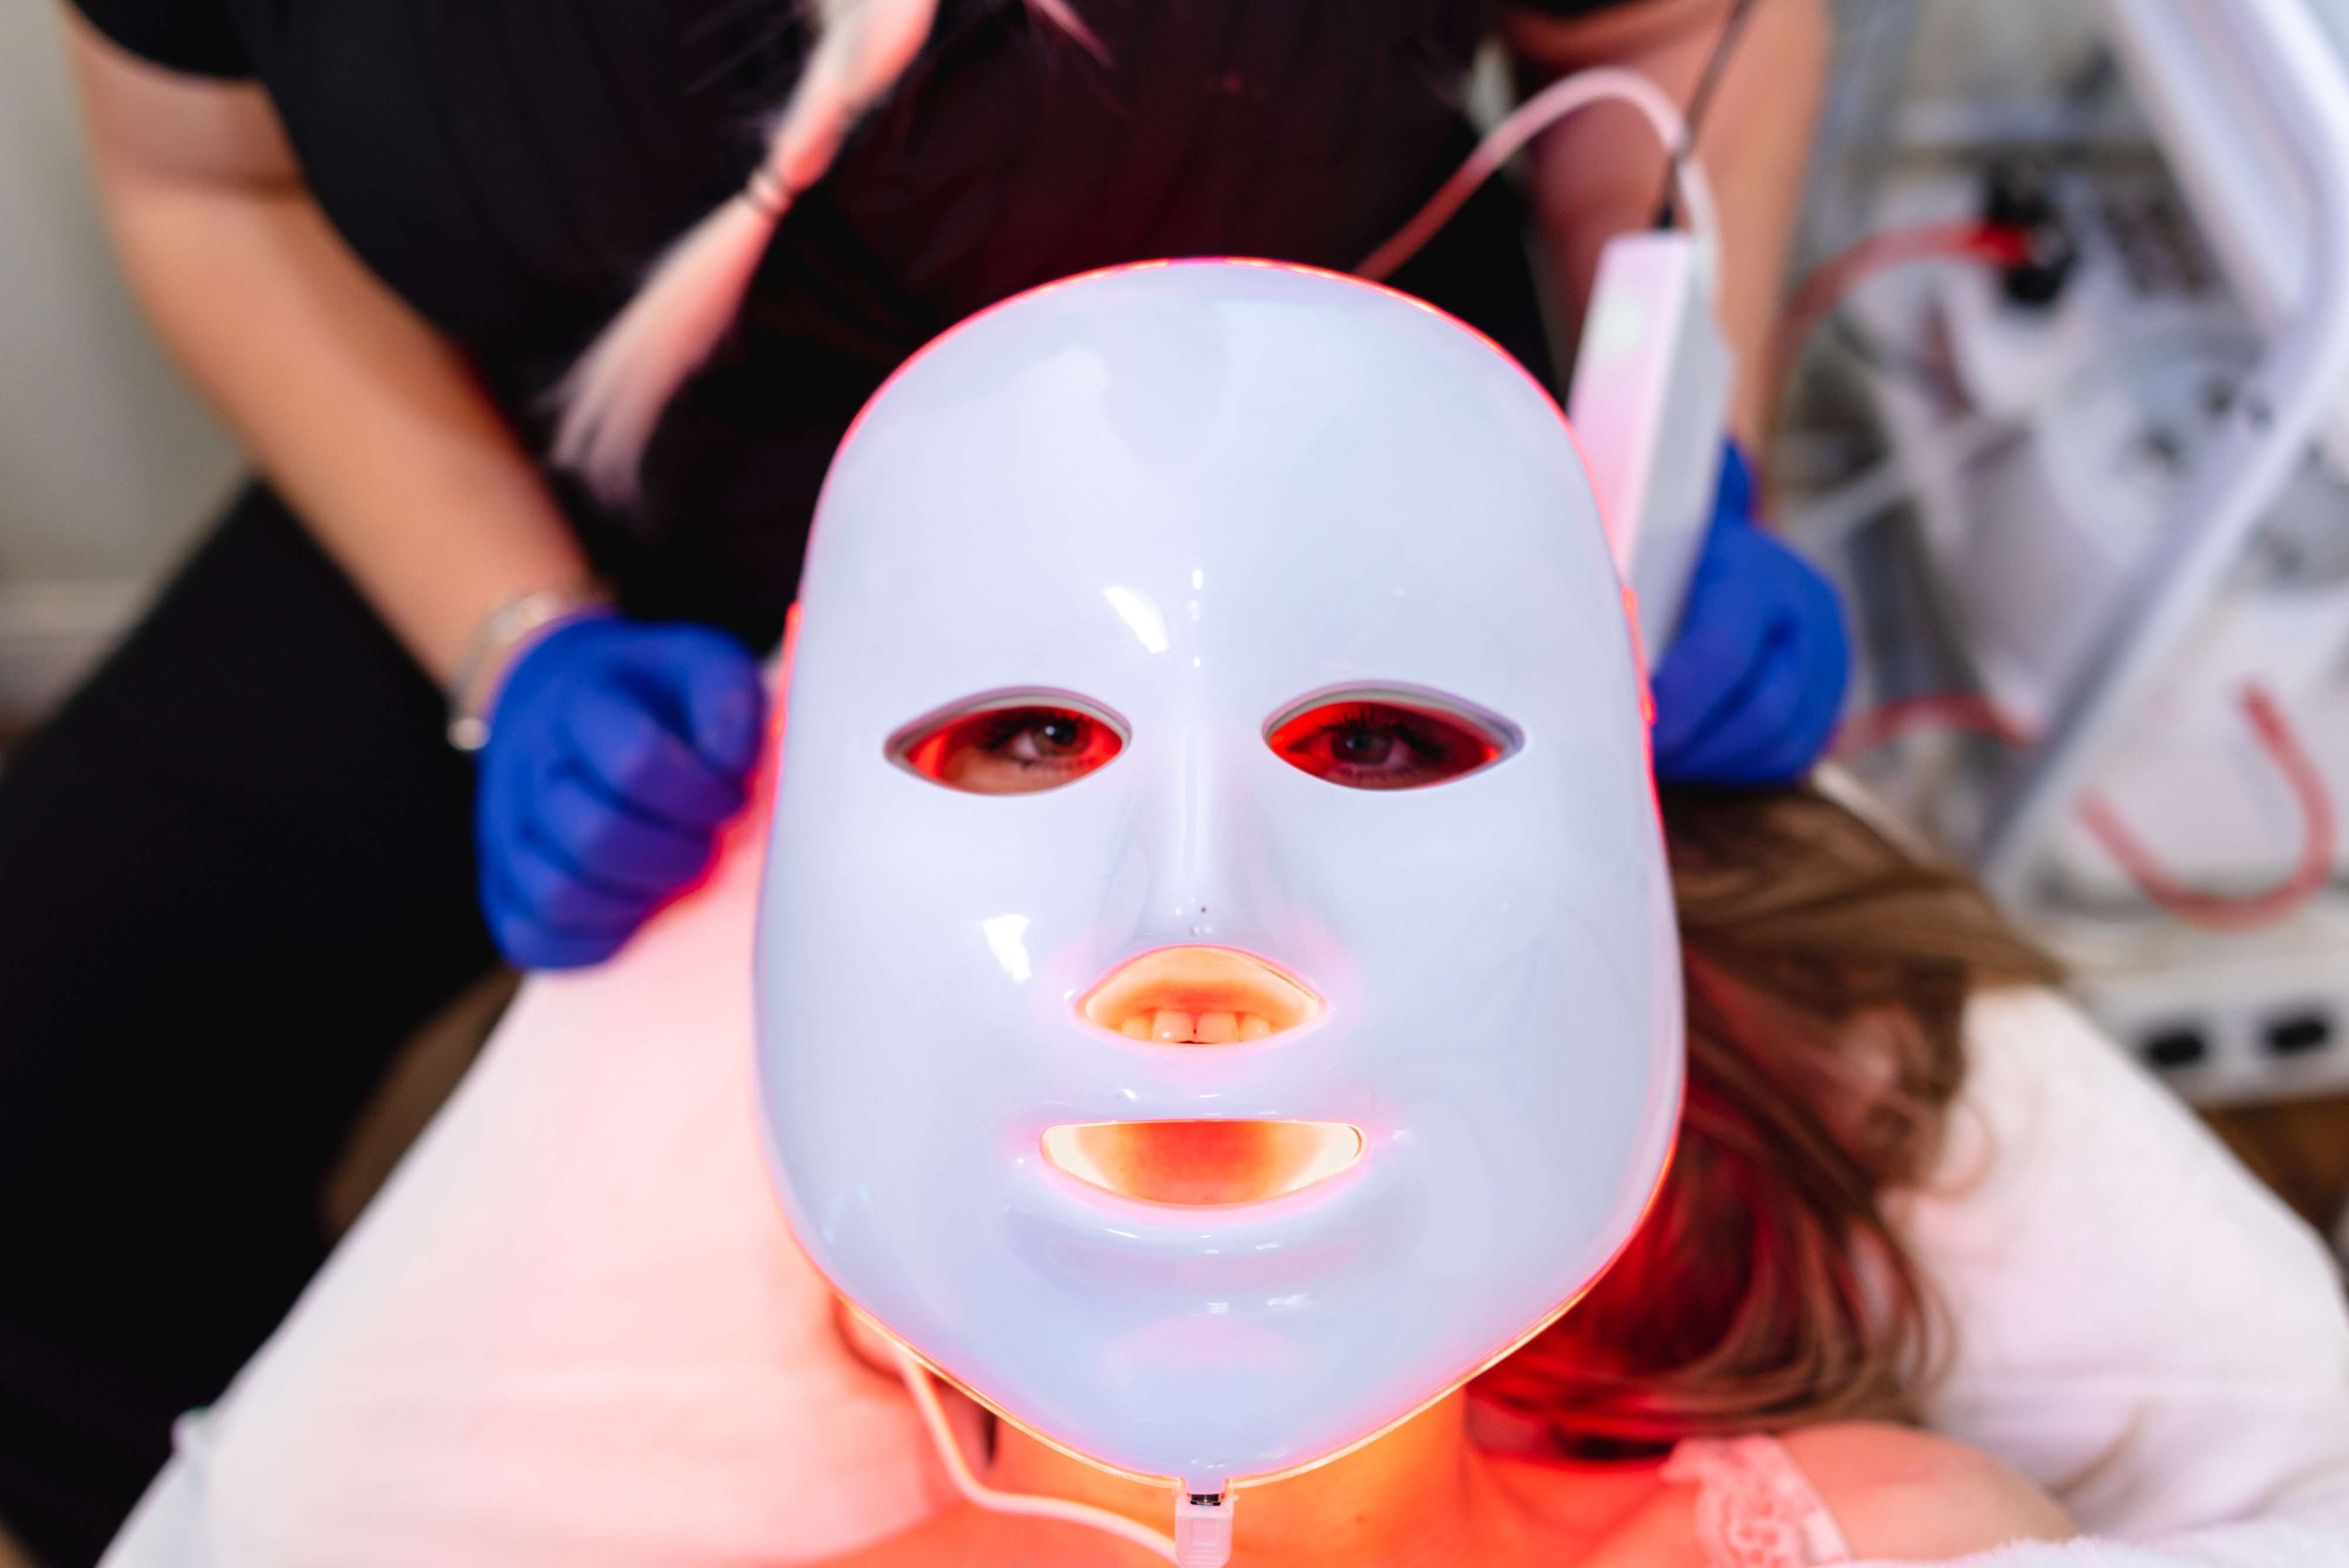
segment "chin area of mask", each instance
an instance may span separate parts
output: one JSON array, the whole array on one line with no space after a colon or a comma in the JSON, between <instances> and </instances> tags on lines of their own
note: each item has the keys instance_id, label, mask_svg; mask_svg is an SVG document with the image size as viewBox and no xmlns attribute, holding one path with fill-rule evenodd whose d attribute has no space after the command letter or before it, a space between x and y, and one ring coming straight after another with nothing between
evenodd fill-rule
<instances>
[{"instance_id":1,"label":"chin area of mask","mask_svg":"<svg viewBox=\"0 0 2349 1568\"><path fill-rule=\"evenodd\" d=\"M1237 1494L1227 1484L1220 1492L1191 1492L1188 1482L1178 1482L1174 1501L1174 1532L1170 1536L1109 1510L1055 1498L999 1491L981 1482L972 1471L957 1437L949 1427L928 1371L913 1353L861 1314L854 1314L871 1334L890 1348L951 1484L971 1503L994 1512L1054 1519L1090 1527L1123 1538L1183 1568L1225 1568L1232 1552L1232 1523Z\"/></svg>"}]
</instances>

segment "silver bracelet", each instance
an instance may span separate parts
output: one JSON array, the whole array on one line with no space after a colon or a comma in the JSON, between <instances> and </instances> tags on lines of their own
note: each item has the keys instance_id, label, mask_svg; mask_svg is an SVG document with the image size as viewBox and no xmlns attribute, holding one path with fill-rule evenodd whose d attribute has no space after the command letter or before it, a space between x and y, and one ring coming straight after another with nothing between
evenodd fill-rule
<instances>
[{"instance_id":1,"label":"silver bracelet","mask_svg":"<svg viewBox=\"0 0 2349 1568\"><path fill-rule=\"evenodd\" d=\"M597 584L585 583L532 592L503 601L487 617L465 648L450 686L448 741L457 750L474 753L487 744L492 732L488 714L509 670L523 652L543 636L568 621L613 614L611 596Z\"/></svg>"}]
</instances>

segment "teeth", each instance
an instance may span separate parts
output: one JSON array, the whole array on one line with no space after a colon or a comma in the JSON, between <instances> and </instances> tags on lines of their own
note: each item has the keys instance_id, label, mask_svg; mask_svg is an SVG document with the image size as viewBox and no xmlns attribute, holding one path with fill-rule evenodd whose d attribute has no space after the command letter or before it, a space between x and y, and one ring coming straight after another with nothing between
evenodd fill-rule
<instances>
[{"instance_id":1,"label":"teeth","mask_svg":"<svg viewBox=\"0 0 2349 1568\"><path fill-rule=\"evenodd\" d=\"M1217 1044L1262 1040L1276 1031L1268 1020L1253 1013L1209 1012L1195 1015L1175 1009L1161 1009L1146 1013L1138 1013L1125 1020L1118 1031L1128 1038L1175 1044Z\"/></svg>"},{"instance_id":2,"label":"teeth","mask_svg":"<svg viewBox=\"0 0 2349 1568\"><path fill-rule=\"evenodd\" d=\"M1077 1010L1086 1023L1135 1040L1176 1044L1222 1044L1260 1041L1313 1020L1324 1010L1320 999L1266 962L1233 950L1193 947L1164 949L1142 955L1121 965L1078 1004Z\"/></svg>"}]
</instances>

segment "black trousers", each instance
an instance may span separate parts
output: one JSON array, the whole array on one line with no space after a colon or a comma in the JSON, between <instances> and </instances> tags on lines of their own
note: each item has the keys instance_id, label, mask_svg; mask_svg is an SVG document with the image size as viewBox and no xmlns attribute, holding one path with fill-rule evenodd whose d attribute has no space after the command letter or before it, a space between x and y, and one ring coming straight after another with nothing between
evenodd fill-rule
<instances>
[{"instance_id":1,"label":"black trousers","mask_svg":"<svg viewBox=\"0 0 2349 1568\"><path fill-rule=\"evenodd\" d=\"M474 900L471 762L444 744L442 697L274 495L247 491L131 637L0 775L0 1517L49 1568L91 1563L165 1458L172 1417L212 1399L285 1313L326 1252L316 1193L351 1119L401 1039L496 959Z\"/></svg>"}]
</instances>

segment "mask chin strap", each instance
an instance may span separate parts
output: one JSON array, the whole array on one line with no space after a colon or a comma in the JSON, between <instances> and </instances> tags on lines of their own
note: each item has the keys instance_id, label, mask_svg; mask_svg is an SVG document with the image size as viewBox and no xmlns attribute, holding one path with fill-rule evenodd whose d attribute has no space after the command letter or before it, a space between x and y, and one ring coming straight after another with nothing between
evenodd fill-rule
<instances>
[{"instance_id":1,"label":"mask chin strap","mask_svg":"<svg viewBox=\"0 0 2349 1568\"><path fill-rule=\"evenodd\" d=\"M1231 1518L1235 1495L1227 1489L1220 1494L1177 1491L1174 1502L1174 1533L1170 1537L1107 1509L1052 1498L1000 1491L986 1486L974 1476L947 1420L928 1371L905 1346L892 1343L902 1376L950 1480L962 1496L976 1506L994 1511L1052 1519L1097 1529L1134 1543L1183 1568L1222 1568L1231 1553Z\"/></svg>"}]
</instances>

